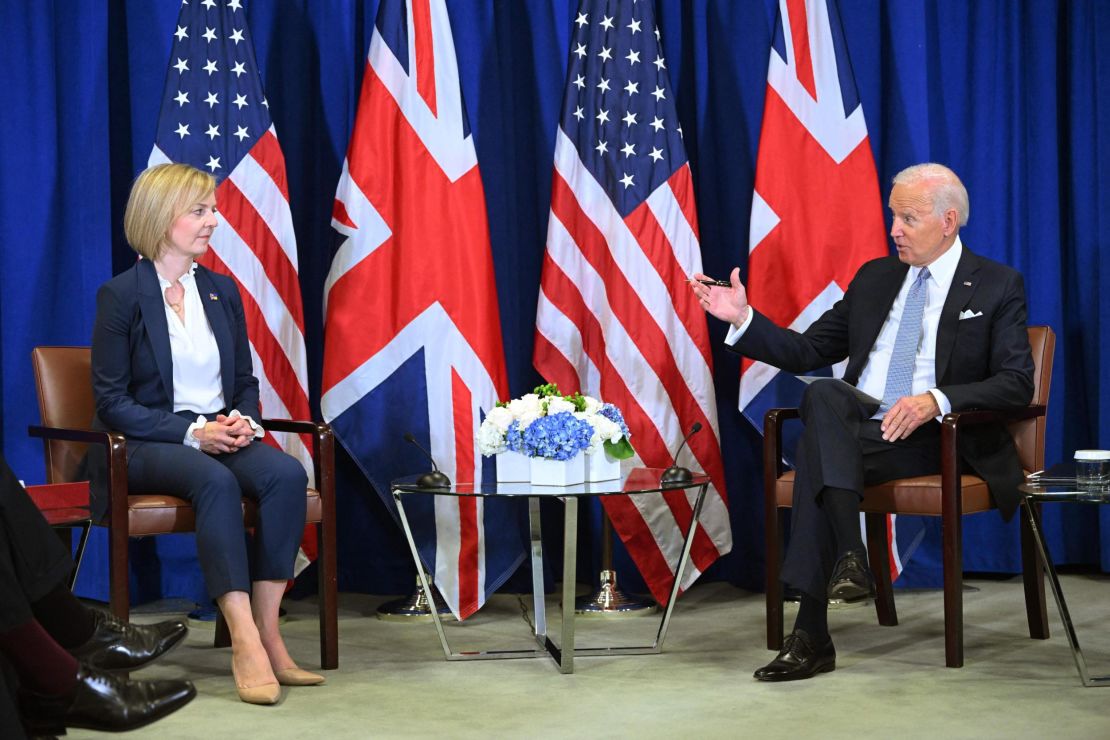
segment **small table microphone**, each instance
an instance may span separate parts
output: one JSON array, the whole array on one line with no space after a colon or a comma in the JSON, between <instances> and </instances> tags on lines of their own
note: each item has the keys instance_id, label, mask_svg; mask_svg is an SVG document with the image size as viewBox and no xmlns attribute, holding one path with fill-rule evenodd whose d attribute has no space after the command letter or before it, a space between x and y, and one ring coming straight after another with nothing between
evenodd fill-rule
<instances>
[{"instance_id":1,"label":"small table microphone","mask_svg":"<svg viewBox=\"0 0 1110 740\"><path fill-rule=\"evenodd\" d=\"M428 457L434 469L419 476L416 481L417 488L448 488L452 485L449 477L439 470L431 454L419 443L411 432L405 432L403 436L405 440L416 446Z\"/></svg>"},{"instance_id":2,"label":"small table microphone","mask_svg":"<svg viewBox=\"0 0 1110 740\"><path fill-rule=\"evenodd\" d=\"M675 454L674 459L676 464L671 466L664 470L660 477L660 483L672 485L689 483L693 477L692 472L687 468L677 465L678 456L683 448L691 437L702 429L701 422L695 422L691 428L690 432L686 435Z\"/></svg>"}]
</instances>

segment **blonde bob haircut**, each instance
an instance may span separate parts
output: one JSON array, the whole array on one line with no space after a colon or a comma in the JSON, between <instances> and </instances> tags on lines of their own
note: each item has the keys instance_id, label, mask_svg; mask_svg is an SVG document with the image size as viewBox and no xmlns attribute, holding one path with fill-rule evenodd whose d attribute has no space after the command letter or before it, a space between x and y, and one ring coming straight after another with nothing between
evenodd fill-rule
<instances>
[{"instance_id":1,"label":"blonde bob haircut","mask_svg":"<svg viewBox=\"0 0 1110 740\"><path fill-rule=\"evenodd\" d=\"M132 248L145 259L154 260L160 258L167 245L170 231L175 221L194 205L215 191L216 181L211 175L186 164L172 163L153 166L142 172L134 182L126 207L123 222L126 239Z\"/></svg>"}]
</instances>

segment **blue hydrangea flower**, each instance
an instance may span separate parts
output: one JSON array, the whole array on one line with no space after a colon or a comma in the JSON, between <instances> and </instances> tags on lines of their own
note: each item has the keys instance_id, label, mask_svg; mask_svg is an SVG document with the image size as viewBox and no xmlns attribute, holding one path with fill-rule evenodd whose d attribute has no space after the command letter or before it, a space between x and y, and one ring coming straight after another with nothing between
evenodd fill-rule
<instances>
[{"instance_id":1,"label":"blue hydrangea flower","mask_svg":"<svg viewBox=\"0 0 1110 740\"><path fill-rule=\"evenodd\" d=\"M630 437L629 429L619 409L611 403L604 403L598 413L615 423L620 427L625 437Z\"/></svg>"},{"instance_id":2,"label":"blue hydrangea flower","mask_svg":"<svg viewBox=\"0 0 1110 740\"><path fill-rule=\"evenodd\" d=\"M511 451L527 455L531 454L524 449L524 442L522 430L520 428L519 420L513 420L506 431L505 445Z\"/></svg>"},{"instance_id":3,"label":"blue hydrangea flower","mask_svg":"<svg viewBox=\"0 0 1110 740\"><path fill-rule=\"evenodd\" d=\"M560 412L555 414L537 418L523 431L523 453L530 456L559 460L569 460L588 448L594 430L590 424L576 417L571 412ZM509 434L514 430L510 427Z\"/></svg>"}]
</instances>

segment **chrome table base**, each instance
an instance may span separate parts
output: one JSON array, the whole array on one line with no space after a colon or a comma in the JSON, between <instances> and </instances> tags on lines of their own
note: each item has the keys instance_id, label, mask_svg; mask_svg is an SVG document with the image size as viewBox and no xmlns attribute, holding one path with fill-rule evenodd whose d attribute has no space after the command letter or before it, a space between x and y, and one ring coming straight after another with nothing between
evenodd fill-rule
<instances>
[{"instance_id":1,"label":"chrome table base","mask_svg":"<svg viewBox=\"0 0 1110 740\"><path fill-rule=\"evenodd\" d=\"M453 652L449 644L439 615L434 609L430 612L447 661L551 657L563 674L574 673L574 658L610 655L639 655L660 653L682 580L682 576L689 559L698 520L707 490L707 484L699 487L670 594L654 641L651 645L635 646L578 647L575 643L575 581L577 550L578 498L571 496L565 497L563 557L563 577L561 600L562 621L558 643L548 634L544 596L543 569L539 496L528 497L534 608L535 618L534 637L537 647L532 649L473 651ZM431 587L421 563L402 500L404 494L394 488L393 495L408 544L424 591L430 593Z\"/></svg>"},{"instance_id":2,"label":"chrome table base","mask_svg":"<svg viewBox=\"0 0 1110 740\"><path fill-rule=\"evenodd\" d=\"M1054 565L1047 549L1033 503L1027 498L1022 498L1022 507L1029 522L1040 559L1048 576L1052 592L1060 613L1064 628L1074 660L1084 687L1105 686L1110 685L1110 676L1091 676L1077 638L1073 623L1061 587Z\"/></svg>"},{"instance_id":3,"label":"chrome table base","mask_svg":"<svg viewBox=\"0 0 1110 740\"><path fill-rule=\"evenodd\" d=\"M600 587L590 595L578 598L575 603L575 612L582 616L624 617L649 615L656 611L658 605L652 600L629 596L618 587L616 570L602 569L599 576Z\"/></svg>"},{"instance_id":4,"label":"chrome table base","mask_svg":"<svg viewBox=\"0 0 1110 740\"><path fill-rule=\"evenodd\" d=\"M431 621L432 617L431 603L434 603L439 614L451 614L449 609L435 589L431 591L433 597L430 601L419 577L417 577L414 590L409 596L384 603L376 611L377 616L380 620L406 622L416 622Z\"/></svg>"}]
</instances>

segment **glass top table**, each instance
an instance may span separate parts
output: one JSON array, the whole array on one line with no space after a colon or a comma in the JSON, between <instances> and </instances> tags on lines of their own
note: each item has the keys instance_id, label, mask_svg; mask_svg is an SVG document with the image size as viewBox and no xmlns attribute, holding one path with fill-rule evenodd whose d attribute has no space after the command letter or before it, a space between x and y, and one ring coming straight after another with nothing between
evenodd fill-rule
<instances>
[{"instance_id":1,"label":"glass top table","mask_svg":"<svg viewBox=\"0 0 1110 740\"><path fill-rule=\"evenodd\" d=\"M1110 486L1079 485L1073 475L1067 473L1056 474L1051 470L1046 473L1031 475L1018 489L1022 496L1022 508L1029 524L1037 551L1049 579L1054 598L1057 604L1073 657L1083 685L1088 687L1110 685L1110 676L1091 676L1086 664L1050 553L1045 542L1038 509L1041 504L1059 502L1094 505L1110 504Z\"/></svg>"},{"instance_id":2,"label":"glass top table","mask_svg":"<svg viewBox=\"0 0 1110 740\"><path fill-rule=\"evenodd\" d=\"M407 496L490 497L514 497L526 500L528 506L536 648L525 650L451 651L437 608L430 609L446 660L461 660L551 657L562 673L573 673L575 657L653 654L661 651L684 571L688 563L701 510L710 481L708 476L695 472L689 481L665 484L660 481L664 470L640 467L623 471L619 479L565 486L532 485L526 482L510 482L456 483L446 487L421 487L418 474L392 481L391 490L422 588L429 597L433 594L403 504ZM574 630L575 614L575 581L577 550L577 508L579 499L623 495L660 495L665 492L675 492L685 496L691 506L692 516L685 528L683 544L668 599L653 644L644 646L576 647ZM558 643L548 634L544 598L543 569L543 552L541 540L540 501L546 497L563 501L565 508L563 546L562 625Z\"/></svg>"}]
</instances>

